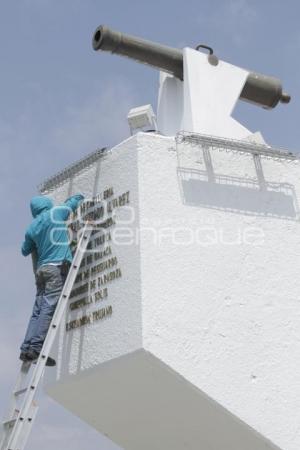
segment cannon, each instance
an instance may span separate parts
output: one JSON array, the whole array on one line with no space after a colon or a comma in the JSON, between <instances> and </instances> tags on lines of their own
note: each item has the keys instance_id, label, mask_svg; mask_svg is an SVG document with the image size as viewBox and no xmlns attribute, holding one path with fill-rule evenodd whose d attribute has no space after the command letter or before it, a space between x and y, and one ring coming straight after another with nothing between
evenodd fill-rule
<instances>
[{"instance_id":1,"label":"cannon","mask_svg":"<svg viewBox=\"0 0 300 450\"><path fill-rule=\"evenodd\" d=\"M93 47L96 51L100 50L109 52L128 57L137 61L169 73L182 81L184 77L183 64L183 51L178 49L112 30L106 26L100 25L96 30L93 36ZM287 93L283 92L281 81L276 78L254 72L250 72L240 95L240 99L257 105L267 109L272 109L280 102L285 104L290 102L290 97Z\"/></svg>"}]
</instances>

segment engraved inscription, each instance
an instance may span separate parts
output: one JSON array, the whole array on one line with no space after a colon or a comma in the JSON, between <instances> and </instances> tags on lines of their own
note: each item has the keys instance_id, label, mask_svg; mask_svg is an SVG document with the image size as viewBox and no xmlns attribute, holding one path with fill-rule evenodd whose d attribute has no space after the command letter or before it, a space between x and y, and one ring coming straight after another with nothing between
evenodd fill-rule
<instances>
[{"instance_id":1,"label":"engraved inscription","mask_svg":"<svg viewBox=\"0 0 300 450\"><path fill-rule=\"evenodd\" d=\"M116 196L113 187L109 187L102 192L98 194L91 200L83 202L76 214L74 214L73 221L70 227L73 232L77 233L82 227L87 219L95 222L90 242L89 242L86 253L83 258L70 296L69 311L74 313L80 310L90 309L93 305L99 304L102 301L104 306L109 300L109 286L122 277L122 271L119 263L118 256L114 254L111 233L109 229L116 225L113 215L114 210L122 207L130 203L130 192L128 191ZM66 330L67 332L102 320L112 316L113 310L113 305L108 305L94 311L84 314L80 317L66 322Z\"/></svg>"},{"instance_id":2,"label":"engraved inscription","mask_svg":"<svg viewBox=\"0 0 300 450\"><path fill-rule=\"evenodd\" d=\"M102 320L106 317L108 317L112 315L113 310L112 305L108 306L100 309L92 312L92 313L66 323L66 330L67 332L81 327L92 323L98 321Z\"/></svg>"}]
</instances>

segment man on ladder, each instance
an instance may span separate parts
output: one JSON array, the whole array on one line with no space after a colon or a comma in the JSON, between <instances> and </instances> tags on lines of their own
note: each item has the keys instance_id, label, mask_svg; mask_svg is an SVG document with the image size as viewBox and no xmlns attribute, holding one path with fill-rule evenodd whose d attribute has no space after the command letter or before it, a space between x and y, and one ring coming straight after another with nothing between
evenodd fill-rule
<instances>
[{"instance_id":1,"label":"man on ladder","mask_svg":"<svg viewBox=\"0 0 300 450\"><path fill-rule=\"evenodd\" d=\"M77 248L72 259L67 237L67 228L65 223L71 211L74 211L83 199L82 195L76 195L67 200L64 205L54 208L51 201L45 197L39 197L32 200L32 211L35 218L27 231L22 250L25 255L36 252L37 256L37 267L36 271L37 285L37 296L34 309L22 347L21 358L23 362L20 369L15 387L12 393L9 411L1 426L0 450L23 450L28 438L38 410L36 399L40 382L43 376L46 363L53 366L55 362L49 355L73 288L84 255L95 226L92 221L88 220L79 231ZM66 277L63 268L70 263L69 272Z\"/></svg>"},{"instance_id":2,"label":"man on ladder","mask_svg":"<svg viewBox=\"0 0 300 450\"><path fill-rule=\"evenodd\" d=\"M76 194L66 200L63 205L54 207L50 198L43 196L39 196L32 198L30 205L32 214L34 219L28 228L25 235L25 239L22 246L22 254L26 256L32 253L37 292L32 314L30 319L25 337L21 347L20 359L24 362L33 362L37 360L41 351L45 339L62 290L65 282L69 267L72 261L72 255L69 244L68 232L66 222L69 217L70 213L75 211L84 198L82 194ZM46 366L55 366L56 362L53 358L47 357Z\"/></svg>"}]
</instances>

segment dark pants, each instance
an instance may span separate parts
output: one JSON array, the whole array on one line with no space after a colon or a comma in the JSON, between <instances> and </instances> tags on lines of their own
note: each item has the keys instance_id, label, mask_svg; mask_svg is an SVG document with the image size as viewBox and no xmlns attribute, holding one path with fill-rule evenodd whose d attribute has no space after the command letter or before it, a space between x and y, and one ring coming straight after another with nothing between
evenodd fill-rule
<instances>
[{"instance_id":1,"label":"dark pants","mask_svg":"<svg viewBox=\"0 0 300 450\"><path fill-rule=\"evenodd\" d=\"M66 275L61 275L61 266L51 265L44 265L37 269L35 276L37 290L36 297L31 318L30 319L24 341L21 347L21 351L25 352L31 349L40 352L47 334L48 329L55 311L66 277Z\"/></svg>"}]
</instances>

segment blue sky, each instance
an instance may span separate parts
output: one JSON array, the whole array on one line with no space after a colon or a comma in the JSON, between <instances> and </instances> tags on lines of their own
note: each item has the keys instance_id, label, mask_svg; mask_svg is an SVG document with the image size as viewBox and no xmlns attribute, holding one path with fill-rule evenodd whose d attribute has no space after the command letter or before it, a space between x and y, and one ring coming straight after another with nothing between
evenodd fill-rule
<instances>
[{"instance_id":1,"label":"blue sky","mask_svg":"<svg viewBox=\"0 0 300 450\"><path fill-rule=\"evenodd\" d=\"M43 179L100 146L112 146L129 135L126 118L129 108L147 103L156 106L158 71L119 57L93 51L91 45L92 33L100 23L116 29L180 48L205 43L213 47L220 58L245 68L276 76L283 80L284 87L292 96L292 104L267 111L239 102L235 115L253 131L261 130L268 143L298 151L300 138L299 115L300 30L299 25L300 3L296 0L187 0L144 1L140 0L102 2L94 0L0 0L0 149L1 153L0 186L2 213L0 240L2 262L0 274L1 298L0 352L2 360L0 376L0 414L4 413L8 396L18 365L18 346L23 336L34 298L34 286L30 260L23 258L19 251L25 228L30 221L29 198L36 193L36 187ZM44 396L41 403L41 411L31 441L31 450L58 448L63 449L68 445L75 450L84 448L113 450L117 448Z\"/></svg>"}]
</instances>

